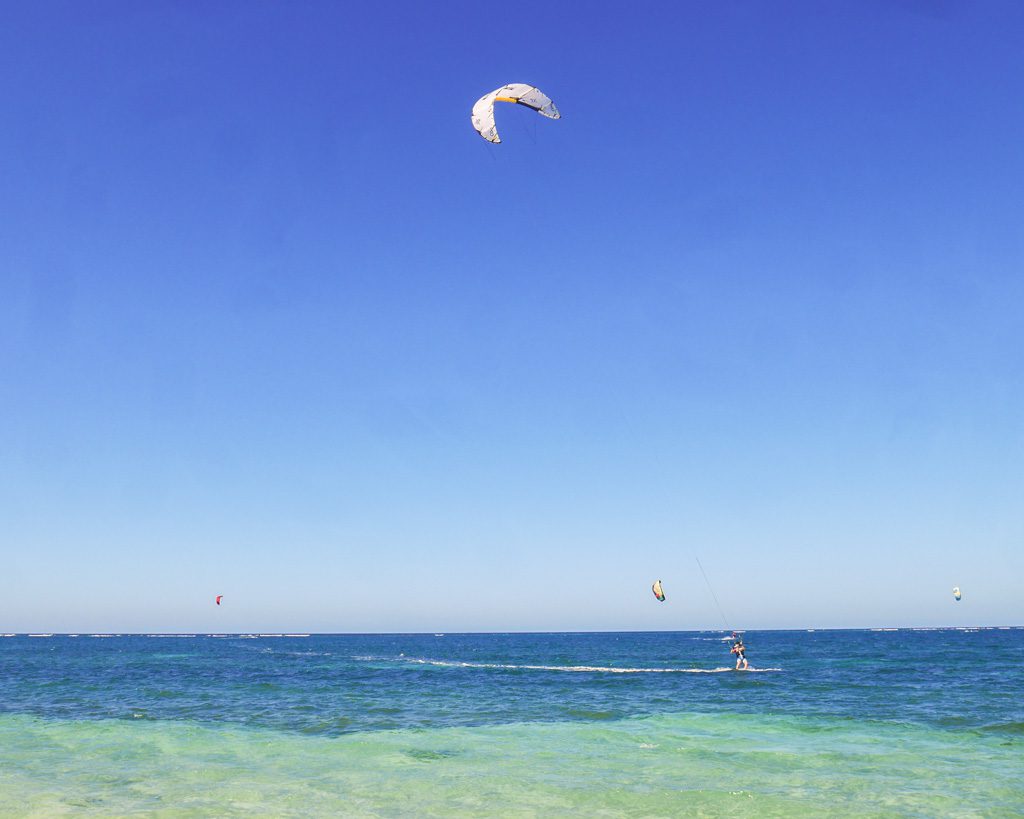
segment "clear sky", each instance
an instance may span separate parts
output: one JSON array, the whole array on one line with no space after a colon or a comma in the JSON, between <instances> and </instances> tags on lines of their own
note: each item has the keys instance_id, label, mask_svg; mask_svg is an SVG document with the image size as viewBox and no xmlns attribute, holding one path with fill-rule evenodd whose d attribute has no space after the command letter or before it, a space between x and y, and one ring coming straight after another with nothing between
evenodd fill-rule
<instances>
[{"instance_id":1,"label":"clear sky","mask_svg":"<svg viewBox=\"0 0 1024 819\"><path fill-rule=\"evenodd\" d=\"M2 3L0 11L0 631L193 630L379 631L685 629L723 625L695 561L699 557L733 628L1021 623L1024 567L1024 6L1017 2L585 3L75 2ZM536 83L563 111L560 122L500 104L501 146L487 145L469 126L472 102L504 82ZM658 605L649 588L660 577L669 601Z\"/></svg>"}]
</instances>

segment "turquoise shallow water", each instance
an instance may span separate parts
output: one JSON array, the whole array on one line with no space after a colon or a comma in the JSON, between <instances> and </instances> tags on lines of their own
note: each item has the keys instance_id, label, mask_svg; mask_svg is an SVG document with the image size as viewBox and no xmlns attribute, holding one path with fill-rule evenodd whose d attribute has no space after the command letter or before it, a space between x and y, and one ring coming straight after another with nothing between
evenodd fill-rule
<instances>
[{"instance_id":1,"label":"turquoise shallow water","mask_svg":"<svg viewBox=\"0 0 1024 819\"><path fill-rule=\"evenodd\" d=\"M253 815L762 816L1016 816L1024 813L1024 631L972 632L772 632L747 635L753 665L779 671L700 673L723 667L728 647L714 634L316 636L307 638L0 638L0 816L102 815L227 816Z\"/></svg>"}]
</instances>

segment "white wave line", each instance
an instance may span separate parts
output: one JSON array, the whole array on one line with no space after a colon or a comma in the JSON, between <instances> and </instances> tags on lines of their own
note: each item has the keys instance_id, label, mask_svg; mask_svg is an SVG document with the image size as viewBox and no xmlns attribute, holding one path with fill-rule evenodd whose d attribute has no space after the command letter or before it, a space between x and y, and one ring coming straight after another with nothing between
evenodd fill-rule
<instances>
[{"instance_id":1,"label":"white wave line","mask_svg":"<svg viewBox=\"0 0 1024 819\"><path fill-rule=\"evenodd\" d=\"M605 673L626 674L649 673L720 673L738 670L730 667L718 667L713 669L691 668L632 668L585 666L561 666L518 664L480 663L431 660L415 658L402 658L404 662L415 664L450 667L516 670L535 670L540 671ZM782 668L752 668L740 672L781 672Z\"/></svg>"}]
</instances>

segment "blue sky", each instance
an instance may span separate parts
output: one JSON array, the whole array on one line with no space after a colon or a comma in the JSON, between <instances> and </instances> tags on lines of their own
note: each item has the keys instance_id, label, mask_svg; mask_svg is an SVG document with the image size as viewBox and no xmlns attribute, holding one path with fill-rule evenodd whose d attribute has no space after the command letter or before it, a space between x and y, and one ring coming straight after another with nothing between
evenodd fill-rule
<instances>
[{"instance_id":1,"label":"blue sky","mask_svg":"<svg viewBox=\"0 0 1024 819\"><path fill-rule=\"evenodd\" d=\"M695 564L700 557L731 625L747 628L1022 623L1019 588L1024 566L1024 235L1022 229L1024 10L1018 3L659 3L519 4L41 2L0 7L0 539L0 630L201 630L410 631L706 628L723 623ZM555 123L512 105L497 111L503 144L491 147L471 131L468 112L477 97L506 82L534 82L554 99L564 117ZM659 606L648 588L659 577L670 599Z\"/></svg>"}]
</instances>

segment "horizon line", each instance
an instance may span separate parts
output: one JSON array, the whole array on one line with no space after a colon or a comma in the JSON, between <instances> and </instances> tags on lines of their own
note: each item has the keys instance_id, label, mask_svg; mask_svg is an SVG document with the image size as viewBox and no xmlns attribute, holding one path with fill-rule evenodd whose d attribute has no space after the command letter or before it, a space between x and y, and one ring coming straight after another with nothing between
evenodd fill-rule
<instances>
[{"instance_id":1,"label":"horizon line","mask_svg":"<svg viewBox=\"0 0 1024 819\"><path fill-rule=\"evenodd\" d=\"M996 625L889 626L851 627L806 627L784 628L636 630L632 629L598 630L506 630L484 631L392 631L370 632L359 631L345 632L312 631L308 632L265 632L245 631L241 632L123 631L100 632L96 631L54 632L33 631L15 632L0 632L0 638L25 637L41 638L54 637L176 637L187 638L196 637L299 638L329 636L429 636L538 635L571 634L673 634L698 633L801 632L805 633L845 631L891 632L904 630L921 631L964 630L1024 630L1024 624Z\"/></svg>"}]
</instances>

